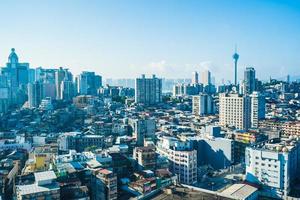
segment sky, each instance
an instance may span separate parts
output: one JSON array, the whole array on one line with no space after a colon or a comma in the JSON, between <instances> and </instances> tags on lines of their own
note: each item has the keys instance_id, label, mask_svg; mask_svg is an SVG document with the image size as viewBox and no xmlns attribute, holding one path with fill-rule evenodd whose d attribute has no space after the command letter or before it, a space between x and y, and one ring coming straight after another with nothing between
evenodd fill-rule
<instances>
[{"instance_id":1,"label":"sky","mask_svg":"<svg viewBox=\"0 0 300 200\"><path fill-rule=\"evenodd\" d=\"M242 79L245 67L255 67L259 79L267 79L271 77L284 77L288 74L294 76L300 74L300 0L225 0L80 0L35 0L17 1L3 0L0 4L0 65L5 66L11 48L15 48L21 62L29 62L32 68L41 66L47 68L63 66L69 68L75 75L83 71L94 71L106 78L133 78L143 74L149 75L154 74L161 77L170 78L190 78L193 71L210 70L216 81L225 80L233 80L233 63L232 56L236 44L239 55L239 79Z\"/></svg>"}]
</instances>

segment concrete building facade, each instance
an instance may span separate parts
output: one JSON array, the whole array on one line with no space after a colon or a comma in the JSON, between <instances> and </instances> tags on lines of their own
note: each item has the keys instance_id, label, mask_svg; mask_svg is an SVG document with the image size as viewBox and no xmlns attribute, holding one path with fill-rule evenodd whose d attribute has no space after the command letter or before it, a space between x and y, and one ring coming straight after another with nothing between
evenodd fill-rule
<instances>
[{"instance_id":1,"label":"concrete building facade","mask_svg":"<svg viewBox=\"0 0 300 200\"><path fill-rule=\"evenodd\" d=\"M163 156L167 157L170 163L169 167L170 171L178 176L178 179L180 183L191 185L197 183L197 151L193 149L191 141L186 141L184 142L172 137L162 137L158 143L157 144L157 153Z\"/></svg>"},{"instance_id":2,"label":"concrete building facade","mask_svg":"<svg viewBox=\"0 0 300 200\"><path fill-rule=\"evenodd\" d=\"M142 75L142 77L136 79L135 88L135 101L136 103L140 103L146 105L155 105L162 102L162 79L157 78L154 74L152 77L153 78L146 78L145 75Z\"/></svg>"},{"instance_id":3,"label":"concrete building facade","mask_svg":"<svg viewBox=\"0 0 300 200\"><path fill-rule=\"evenodd\" d=\"M227 94L223 93L219 95L220 100L219 103L219 121L220 125L225 126L234 126L236 129L245 130L249 129L251 125L251 102L249 96L242 96L238 94Z\"/></svg>"}]
</instances>

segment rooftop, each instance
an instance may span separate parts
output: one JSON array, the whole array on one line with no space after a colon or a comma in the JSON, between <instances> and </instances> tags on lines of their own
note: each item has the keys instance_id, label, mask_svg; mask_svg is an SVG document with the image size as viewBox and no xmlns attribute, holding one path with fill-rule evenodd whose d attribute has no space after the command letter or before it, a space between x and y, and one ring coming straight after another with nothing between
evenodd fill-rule
<instances>
[{"instance_id":1,"label":"rooftop","mask_svg":"<svg viewBox=\"0 0 300 200\"><path fill-rule=\"evenodd\" d=\"M273 152L279 152L277 153L284 152L282 153L288 152L295 148L295 147L299 145L300 138L297 136L292 136L288 137L274 138L265 142L259 143L253 146L252 148L260 150L272 151Z\"/></svg>"},{"instance_id":2,"label":"rooftop","mask_svg":"<svg viewBox=\"0 0 300 200\"><path fill-rule=\"evenodd\" d=\"M222 192L221 191L221 195L222 195L235 198L236 199L246 199L251 195L257 191L258 189L252 186L244 184L235 184L233 185Z\"/></svg>"},{"instance_id":3,"label":"rooftop","mask_svg":"<svg viewBox=\"0 0 300 200\"><path fill-rule=\"evenodd\" d=\"M105 169L101 169L99 172L102 174L107 175L112 173L112 171Z\"/></svg>"},{"instance_id":4,"label":"rooftop","mask_svg":"<svg viewBox=\"0 0 300 200\"><path fill-rule=\"evenodd\" d=\"M57 182L50 184L42 186L40 186L36 184L22 185L18 185L17 188L17 192L18 190L21 195L34 194L34 193L47 192L53 190L59 190L60 187L59 186Z\"/></svg>"},{"instance_id":5,"label":"rooftop","mask_svg":"<svg viewBox=\"0 0 300 200\"><path fill-rule=\"evenodd\" d=\"M34 173L35 178L36 182L51 180L56 179L57 177L55 173L53 172L55 171L44 171L42 172L38 172Z\"/></svg>"},{"instance_id":6,"label":"rooftop","mask_svg":"<svg viewBox=\"0 0 300 200\"><path fill-rule=\"evenodd\" d=\"M101 165L98 161L93 159L94 160L91 160L87 162L86 162L89 167L93 169L100 167L101 167Z\"/></svg>"}]
</instances>

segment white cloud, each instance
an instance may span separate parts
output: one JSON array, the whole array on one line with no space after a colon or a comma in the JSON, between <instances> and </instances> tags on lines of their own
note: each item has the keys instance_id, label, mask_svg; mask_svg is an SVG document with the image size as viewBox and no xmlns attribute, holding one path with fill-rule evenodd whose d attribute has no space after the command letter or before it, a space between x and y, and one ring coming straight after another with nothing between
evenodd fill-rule
<instances>
[{"instance_id":1,"label":"white cloud","mask_svg":"<svg viewBox=\"0 0 300 200\"><path fill-rule=\"evenodd\" d=\"M146 74L146 77L150 75L155 74L160 77L171 78L192 78L192 72L196 71L200 73L205 70L209 70L215 78L218 83L220 82L223 77L225 80L230 79L233 72L233 68L229 64L223 65L219 65L209 60L200 62L196 64L189 63L187 64L173 64L164 59L160 60L154 61L144 64L136 65L138 64L130 64L129 69L133 74L134 72L135 77L140 76L140 74Z\"/></svg>"}]
</instances>

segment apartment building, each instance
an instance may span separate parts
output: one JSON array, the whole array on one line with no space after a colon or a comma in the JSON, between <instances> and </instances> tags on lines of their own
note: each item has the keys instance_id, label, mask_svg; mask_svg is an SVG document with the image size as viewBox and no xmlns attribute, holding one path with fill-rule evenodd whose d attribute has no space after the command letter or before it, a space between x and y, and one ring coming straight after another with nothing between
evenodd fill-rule
<instances>
[{"instance_id":1,"label":"apartment building","mask_svg":"<svg viewBox=\"0 0 300 200\"><path fill-rule=\"evenodd\" d=\"M246 161L246 180L249 182L260 185L262 188L262 195L277 198L286 198L290 191L293 184L298 177L299 179L300 161L300 143L298 138L289 137L289 138L282 137L280 138L276 138L263 143L260 143L254 146L246 148L245 163Z\"/></svg>"},{"instance_id":2,"label":"apartment building","mask_svg":"<svg viewBox=\"0 0 300 200\"><path fill-rule=\"evenodd\" d=\"M231 94L227 94L223 93L219 95L219 121L220 125L225 126L233 126L238 129L242 130L246 130L250 128L251 124L251 101L249 96L243 96L235 93Z\"/></svg>"},{"instance_id":3,"label":"apartment building","mask_svg":"<svg viewBox=\"0 0 300 200\"><path fill-rule=\"evenodd\" d=\"M190 141L180 141L179 139L172 137L164 137L166 136L159 138L160 139L158 143L157 144L157 153L163 156L167 157L170 163L169 167L170 171L178 176L178 179L180 183L191 185L197 183L197 151L192 148L192 142Z\"/></svg>"}]
</instances>

